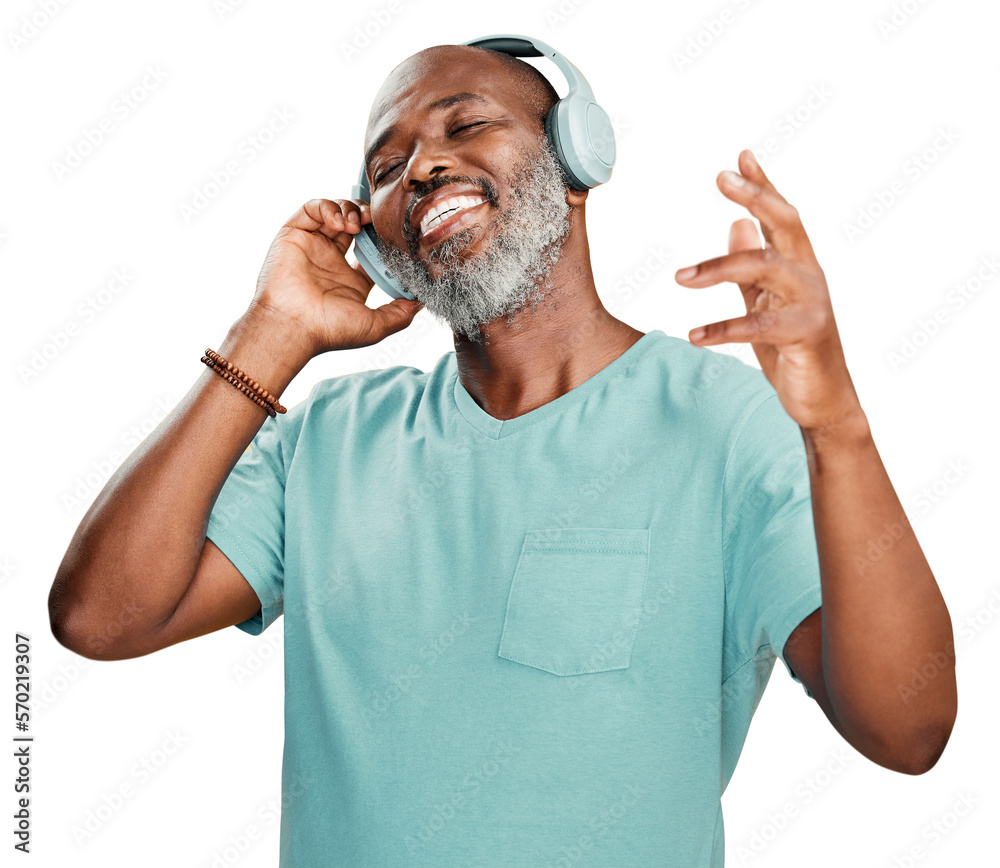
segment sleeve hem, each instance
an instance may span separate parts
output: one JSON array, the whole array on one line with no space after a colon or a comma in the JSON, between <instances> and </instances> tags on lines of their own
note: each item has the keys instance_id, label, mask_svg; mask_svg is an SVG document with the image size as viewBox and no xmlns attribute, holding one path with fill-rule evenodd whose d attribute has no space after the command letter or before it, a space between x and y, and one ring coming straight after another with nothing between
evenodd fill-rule
<instances>
[{"instance_id":1,"label":"sleeve hem","mask_svg":"<svg viewBox=\"0 0 1000 868\"><path fill-rule=\"evenodd\" d=\"M272 624L283 611L282 599L275 591L272 584L246 550L246 546L240 538L215 518L214 514L210 515L206 535L226 556L240 572L256 594L261 604L261 612L244 621L234 625L250 635L259 635Z\"/></svg>"},{"instance_id":2,"label":"sleeve hem","mask_svg":"<svg viewBox=\"0 0 1000 868\"><path fill-rule=\"evenodd\" d=\"M816 610L822 607L821 587L811 587L797 597L794 601L785 611L777 623L781 625L773 639L777 646L774 650L793 680L801 685L807 696L812 699L812 695L798 677L793 673L784 656L784 648L790 636L802 621Z\"/></svg>"}]
</instances>

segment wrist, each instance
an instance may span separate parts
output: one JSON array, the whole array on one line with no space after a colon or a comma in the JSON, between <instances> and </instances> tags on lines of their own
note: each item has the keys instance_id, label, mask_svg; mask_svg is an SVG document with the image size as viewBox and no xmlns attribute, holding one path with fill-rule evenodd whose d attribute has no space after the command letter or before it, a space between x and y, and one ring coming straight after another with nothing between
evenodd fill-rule
<instances>
[{"instance_id":1,"label":"wrist","mask_svg":"<svg viewBox=\"0 0 1000 868\"><path fill-rule=\"evenodd\" d=\"M800 427L808 455L850 453L865 449L872 444L871 431L867 417L858 403L848 407L823 424L811 427Z\"/></svg>"},{"instance_id":2,"label":"wrist","mask_svg":"<svg viewBox=\"0 0 1000 868\"><path fill-rule=\"evenodd\" d=\"M270 308L253 303L241 317L233 323L223 343L218 349L219 354L257 381L277 398L312 357L313 353L302 328L290 318Z\"/></svg>"}]
</instances>

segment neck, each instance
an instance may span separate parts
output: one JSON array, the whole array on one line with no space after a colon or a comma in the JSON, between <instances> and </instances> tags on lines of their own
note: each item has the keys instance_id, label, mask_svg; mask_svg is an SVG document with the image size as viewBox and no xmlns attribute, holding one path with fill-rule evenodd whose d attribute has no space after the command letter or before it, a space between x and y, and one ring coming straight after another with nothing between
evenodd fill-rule
<instances>
[{"instance_id":1,"label":"neck","mask_svg":"<svg viewBox=\"0 0 1000 868\"><path fill-rule=\"evenodd\" d=\"M613 317L600 302L593 275L582 205L571 213L572 228L557 262L548 276L545 298L533 312L530 305L518 312L509 325L503 316L480 327L483 340L477 344L458 334L454 335L458 373L463 386L481 408L495 418L505 420L525 414L569 392L607 366L641 338L644 333Z\"/></svg>"}]
</instances>

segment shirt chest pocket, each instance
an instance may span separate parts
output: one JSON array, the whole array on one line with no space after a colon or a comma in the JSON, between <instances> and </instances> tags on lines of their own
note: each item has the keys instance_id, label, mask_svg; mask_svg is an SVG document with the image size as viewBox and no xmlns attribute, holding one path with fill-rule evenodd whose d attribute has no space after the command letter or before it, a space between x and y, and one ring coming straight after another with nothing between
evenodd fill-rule
<instances>
[{"instance_id":1,"label":"shirt chest pocket","mask_svg":"<svg viewBox=\"0 0 1000 868\"><path fill-rule=\"evenodd\" d=\"M600 672L629 668L647 577L650 529L592 528L527 530L511 584L497 656L561 676Z\"/></svg>"}]
</instances>

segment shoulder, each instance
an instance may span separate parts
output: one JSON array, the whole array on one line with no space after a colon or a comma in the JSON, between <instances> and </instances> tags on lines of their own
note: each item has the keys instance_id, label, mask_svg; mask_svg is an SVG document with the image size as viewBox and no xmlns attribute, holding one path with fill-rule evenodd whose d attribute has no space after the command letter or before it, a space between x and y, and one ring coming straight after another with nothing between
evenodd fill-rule
<instances>
[{"instance_id":1,"label":"shoulder","mask_svg":"<svg viewBox=\"0 0 1000 868\"><path fill-rule=\"evenodd\" d=\"M395 436L420 412L434 409L446 398L450 372L449 359L454 353L446 353L426 372L414 366L398 365L359 371L321 380L313 386L307 399L296 409L301 419L296 435L307 432L312 436L368 438L390 432Z\"/></svg>"},{"instance_id":2,"label":"shoulder","mask_svg":"<svg viewBox=\"0 0 1000 868\"><path fill-rule=\"evenodd\" d=\"M313 386L307 399L303 402L311 412L326 407L332 402L351 397L359 401L380 403L389 400L399 400L420 391L425 387L429 374L415 367L398 365L389 367L365 370L336 376L319 381Z\"/></svg>"},{"instance_id":3,"label":"shoulder","mask_svg":"<svg viewBox=\"0 0 1000 868\"><path fill-rule=\"evenodd\" d=\"M695 346L686 340L660 333L654 344L652 355L657 382L661 390L665 407L671 412L689 419L707 432L734 433L768 398L776 397L776 392L759 367L748 363L733 355L708 348Z\"/></svg>"}]
</instances>

